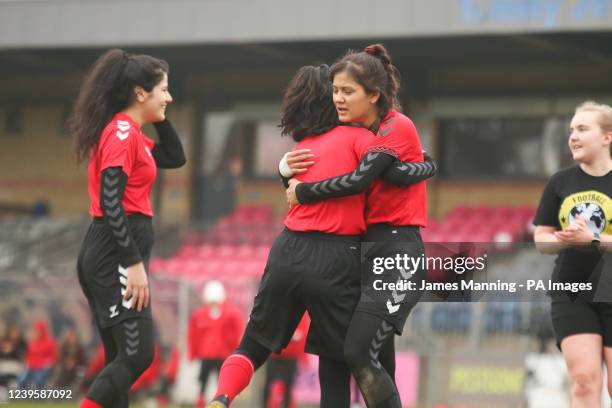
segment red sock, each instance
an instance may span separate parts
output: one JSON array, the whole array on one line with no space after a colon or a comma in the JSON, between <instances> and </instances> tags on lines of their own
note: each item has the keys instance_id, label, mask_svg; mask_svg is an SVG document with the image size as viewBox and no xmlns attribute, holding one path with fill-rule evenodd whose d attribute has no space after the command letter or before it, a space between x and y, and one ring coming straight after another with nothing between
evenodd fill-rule
<instances>
[{"instance_id":1,"label":"red sock","mask_svg":"<svg viewBox=\"0 0 612 408\"><path fill-rule=\"evenodd\" d=\"M103 408L102 406L95 402L86 398L84 398L80 406L80 408Z\"/></svg>"},{"instance_id":2,"label":"red sock","mask_svg":"<svg viewBox=\"0 0 612 408\"><path fill-rule=\"evenodd\" d=\"M242 391L247 387L254 373L254 367L252 362L246 356L238 354L233 354L225 360L220 370L219 375L217 392L215 393L215 397L222 395L227 395L230 401L231 401Z\"/></svg>"},{"instance_id":3,"label":"red sock","mask_svg":"<svg viewBox=\"0 0 612 408\"><path fill-rule=\"evenodd\" d=\"M281 380L275 380L270 386L269 396L267 404L267 408L278 408L282 405L286 388L284 382Z\"/></svg>"}]
</instances>

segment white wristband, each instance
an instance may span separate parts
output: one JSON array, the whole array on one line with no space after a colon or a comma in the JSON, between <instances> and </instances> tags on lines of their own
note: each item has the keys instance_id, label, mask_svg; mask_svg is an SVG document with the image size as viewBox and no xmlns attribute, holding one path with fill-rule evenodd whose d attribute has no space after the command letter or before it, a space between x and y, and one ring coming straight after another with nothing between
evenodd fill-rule
<instances>
[{"instance_id":1,"label":"white wristband","mask_svg":"<svg viewBox=\"0 0 612 408\"><path fill-rule=\"evenodd\" d=\"M293 176L293 172L291 168L289 166L287 161L288 151L283 157L279 163L279 171L282 176L286 178L290 178Z\"/></svg>"}]
</instances>

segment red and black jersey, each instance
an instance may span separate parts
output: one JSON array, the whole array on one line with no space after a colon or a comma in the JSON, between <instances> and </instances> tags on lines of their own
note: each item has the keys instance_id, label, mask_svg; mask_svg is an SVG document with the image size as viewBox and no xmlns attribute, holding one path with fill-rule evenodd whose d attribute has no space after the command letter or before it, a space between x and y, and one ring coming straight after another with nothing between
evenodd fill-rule
<instances>
[{"instance_id":1,"label":"red and black jersey","mask_svg":"<svg viewBox=\"0 0 612 408\"><path fill-rule=\"evenodd\" d=\"M323 134L306 137L296 145L294 149L310 149L315 156L315 164L309 168L307 172L295 177L300 181L307 182L325 179L352 171L358 164L361 158L365 154L373 139L373 135L366 129L349 126L339 126ZM365 221L364 216L365 194L359 194L331 199L307 205L299 205L290 209L285 219L285 226L292 231L314 231L342 235L359 235L365 232Z\"/></svg>"},{"instance_id":2,"label":"red and black jersey","mask_svg":"<svg viewBox=\"0 0 612 408\"><path fill-rule=\"evenodd\" d=\"M92 149L89 159L88 168L88 190L90 201L90 215L94 217L102 217L103 213L100 207L100 182L101 174L105 169L113 167L121 167L123 172L127 175L127 183L122 201L125 211L128 215L138 213L153 217L153 212L151 207L150 194L157 172L156 164L151 152L155 146L155 142L144 135L139 126L131 117L121 112L116 114L103 131L96 149Z\"/></svg>"},{"instance_id":3,"label":"red and black jersey","mask_svg":"<svg viewBox=\"0 0 612 408\"><path fill-rule=\"evenodd\" d=\"M366 213L366 221L368 225L379 223L385 223L400 226L405 226L409 225L425 227L427 216L426 185L424 180L405 187L395 186L378 178L371 186L367 194ZM384 117L374 141L368 149L368 152L377 151L386 153L395 156L400 162L420 162L424 160L421 143L416 128L411 120L404 115L394 110L390 110L388 114Z\"/></svg>"}]
</instances>

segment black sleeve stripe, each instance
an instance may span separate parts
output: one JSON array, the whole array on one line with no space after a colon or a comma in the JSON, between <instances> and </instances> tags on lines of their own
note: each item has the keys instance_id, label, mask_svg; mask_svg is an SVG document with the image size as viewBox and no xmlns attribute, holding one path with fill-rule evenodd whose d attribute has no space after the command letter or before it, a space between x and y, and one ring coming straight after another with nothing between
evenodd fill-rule
<instances>
[{"instance_id":1,"label":"black sleeve stripe","mask_svg":"<svg viewBox=\"0 0 612 408\"><path fill-rule=\"evenodd\" d=\"M437 167L435 161L429 157L425 162L397 162L383 173L382 178L386 181L394 185L402 187L422 181L435 175L437 171Z\"/></svg>"},{"instance_id":2,"label":"black sleeve stripe","mask_svg":"<svg viewBox=\"0 0 612 408\"><path fill-rule=\"evenodd\" d=\"M390 154L380 154L383 152L368 152L362 159L355 169L350 173L344 174L318 182L308 183L301 183L296 188L296 195L300 203L308 203L330 198L340 197L357 194L365 191L372 181L378 177L394 160Z\"/></svg>"},{"instance_id":3,"label":"black sleeve stripe","mask_svg":"<svg viewBox=\"0 0 612 408\"><path fill-rule=\"evenodd\" d=\"M122 199L127 181L127 176L118 168L108 168L103 171L102 176L101 206L106 224L110 227L112 233L119 248L120 264L126 267L133 265L141 261L140 255L137 246L135 245L122 203Z\"/></svg>"},{"instance_id":4,"label":"black sleeve stripe","mask_svg":"<svg viewBox=\"0 0 612 408\"><path fill-rule=\"evenodd\" d=\"M359 182L363 179L364 175L372 166L372 162L378 157L380 153L368 153L353 172L345 176L340 176L326 180L322 182L315 183L310 187L310 191L316 195L320 195L323 193L329 194L332 192L328 188L328 184L331 189L336 192L340 192L342 190L341 186L349 189L353 187L355 183Z\"/></svg>"}]
</instances>

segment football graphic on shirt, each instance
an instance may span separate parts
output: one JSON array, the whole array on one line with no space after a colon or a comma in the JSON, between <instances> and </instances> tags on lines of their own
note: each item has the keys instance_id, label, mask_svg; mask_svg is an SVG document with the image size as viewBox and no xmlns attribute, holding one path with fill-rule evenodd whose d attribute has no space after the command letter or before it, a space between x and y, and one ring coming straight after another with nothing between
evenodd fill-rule
<instances>
[{"instance_id":1,"label":"football graphic on shirt","mask_svg":"<svg viewBox=\"0 0 612 408\"><path fill-rule=\"evenodd\" d=\"M559 221L562 229L565 229L573 223L579 216L586 220L591 232L608 233L612 230L612 200L607 195L597 191L583 191L571 195L565 198L562 203L559 213Z\"/></svg>"},{"instance_id":2,"label":"football graphic on shirt","mask_svg":"<svg viewBox=\"0 0 612 408\"><path fill-rule=\"evenodd\" d=\"M597 204L589 203L584 203L574 207L570 210L570 214L569 221L570 225L573 223L577 216L581 216L586 220L589 227L591 231L598 232L602 232L605 224L605 219L603 215L603 210Z\"/></svg>"}]
</instances>

